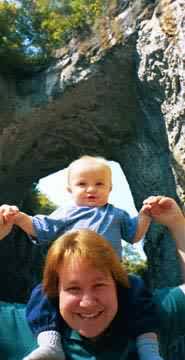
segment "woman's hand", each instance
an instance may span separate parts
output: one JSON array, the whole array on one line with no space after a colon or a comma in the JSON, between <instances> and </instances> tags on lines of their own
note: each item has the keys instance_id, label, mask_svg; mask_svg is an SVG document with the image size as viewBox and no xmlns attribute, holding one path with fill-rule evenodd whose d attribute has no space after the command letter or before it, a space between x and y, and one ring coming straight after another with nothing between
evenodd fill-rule
<instances>
[{"instance_id":1,"label":"woman's hand","mask_svg":"<svg viewBox=\"0 0 185 360\"><path fill-rule=\"evenodd\" d=\"M173 198L162 196L150 196L149 198L145 199L143 203L148 212L155 221L166 226L170 229L181 224L185 224L185 219L181 209Z\"/></svg>"},{"instance_id":2,"label":"woman's hand","mask_svg":"<svg viewBox=\"0 0 185 360\"><path fill-rule=\"evenodd\" d=\"M19 211L19 210L17 206L4 204L0 206L0 225L11 224L13 224L15 220L15 217L18 215Z\"/></svg>"}]
</instances>

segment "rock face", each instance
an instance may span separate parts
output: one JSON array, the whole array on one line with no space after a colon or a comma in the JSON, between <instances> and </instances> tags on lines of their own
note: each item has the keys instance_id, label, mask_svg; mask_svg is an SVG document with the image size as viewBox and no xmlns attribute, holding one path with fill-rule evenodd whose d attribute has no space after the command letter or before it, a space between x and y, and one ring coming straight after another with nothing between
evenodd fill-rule
<instances>
[{"instance_id":1,"label":"rock face","mask_svg":"<svg viewBox=\"0 0 185 360\"><path fill-rule=\"evenodd\" d=\"M171 160L172 167L176 182L177 192L183 203L185 198L185 148L184 144L185 126L185 74L184 70L185 60L185 4L183 0L173 1L161 0L156 7L150 20L145 20L140 23L137 42L137 48L139 55L138 74L145 93L150 93L153 98L160 106L168 137Z\"/></svg>"},{"instance_id":2,"label":"rock face","mask_svg":"<svg viewBox=\"0 0 185 360\"><path fill-rule=\"evenodd\" d=\"M73 160L79 156L86 153L104 156L111 160L118 161L122 167L130 185L137 208L141 207L143 199L152 194L163 194L184 200L184 171L185 167L184 128L184 49L185 37L183 26L185 9L183 1L136 1L121 1L115 16L110 19L105 18L97 32L92 33L89 38L79 39L72 39L66 48L58 50L55 62L46 70L24 77L0 75L1 114L0 167L1 203L15 203L20 206L29 187L40 178L65 167ZM149 280L151 287L177 284L180 280L178 263L174 243L165 229L161 226L152 225L146 241L146 249L149 260ZM11 272L21 271L16 281L18 288L22 289L21 280L25 275L25 268L34 260L40 268L42 255L41 250L30 245L24 240L19 242L11 235L11 239L5 240L0 243L2 258L0 273L3 278L7 265L7 261L11 261ZM11 285L5 289L0 298L12 299ZM26 277L24 288L30 289L33 284L33 275ZM21 289L21 295L14 296L13 301L26 300L28 291L23 294ZM20 259L24 259L24 253L27 260L20 269ZM6 240L12 244L9 249L5 244ZM124 196L120 188L120 196Z\"/></svg>"}]
</instances>

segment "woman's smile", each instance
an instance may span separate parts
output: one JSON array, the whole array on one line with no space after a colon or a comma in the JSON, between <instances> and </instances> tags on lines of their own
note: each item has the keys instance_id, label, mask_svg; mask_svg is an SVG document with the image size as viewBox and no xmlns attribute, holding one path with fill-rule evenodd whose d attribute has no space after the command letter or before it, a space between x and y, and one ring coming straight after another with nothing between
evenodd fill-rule
<instances>
[{"instance_id":1,"label":"woman's smile","mask_svg":"<svg viewBox=\"0 0 185 360\"><path fill-rule=\"evenodd\" d=\"M83 314L85 313L81 314L81 313L78 314L81 318L86 319L94 319L101 315L102 314L102 310L101 313L99 310L99 312L92 314Z\"/></svg>"}]
</instances>

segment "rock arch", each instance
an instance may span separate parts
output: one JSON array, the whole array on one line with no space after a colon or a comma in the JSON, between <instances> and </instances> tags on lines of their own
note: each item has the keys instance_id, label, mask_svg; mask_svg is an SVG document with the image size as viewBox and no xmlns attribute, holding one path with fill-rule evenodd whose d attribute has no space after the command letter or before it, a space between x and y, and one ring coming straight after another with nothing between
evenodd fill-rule
<instances>
[{"instance_id":1,"label":"rock arch","mask_svg":"<svg viewBox=\"0 0 185 360\"><path fill-rule=\"evenodd\" d=\"M1 203L16 203L20 205L28 188L40 178L67 166L70 161L82 154L86 153L100 155L120 163L129 182L137 208L141 207L143 199L152 194L165 194L176 198L176 185L172 171L171 160L166 129L161 109L161 103L156 96L156 86L154 92L143 82L139 80L137 71L139 60L136 48L136 35L133 31L123 43L111 45L106 49L100 49L96 42L85 55L80 49L80 43L70 43L67 50L60 49L57 60L48 69L22 77L20 73L16 76L0 75L0 95L2 100L0 130L1 134L0 143L0 197ZM0 265L1 283L6 283L5 270L9 262L9 286L5 286L0 294L1 298L18 300L21 291L21 299L25 300L37 276L34 267L42 267L42 253L23 239L23 242L19 241L20 237L26 237L16 229L14 233L0 243L0 251L2 258ZM151 286L175 285L180 281L178 266L174 244L165 229L154 225L149 233L146 248L150 262L149 275ZM12 295L15 282L17 287L17 292ZM22 278L26 291L22 293ZM173 273L169 272L169 268L174 268ZM33 271L35 275L29 275Z\"/></svg>"}]
</instances>

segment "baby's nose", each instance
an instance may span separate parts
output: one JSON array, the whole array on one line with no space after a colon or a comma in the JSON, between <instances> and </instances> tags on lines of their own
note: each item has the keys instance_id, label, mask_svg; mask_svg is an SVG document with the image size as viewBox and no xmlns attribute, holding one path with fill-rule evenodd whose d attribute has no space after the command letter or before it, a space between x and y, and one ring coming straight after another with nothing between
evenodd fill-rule
<instances>
[{"instance_id":1,"label":"baby's nose","mask_svg":"<svg viewBox=\"0 0 185 360\"><path fill-rule=\"evenodd\" d=\"M88 192L92 192L95 191L95 186L93 185L89 185L87 189Z\"/></svg>"}]
</instances>

